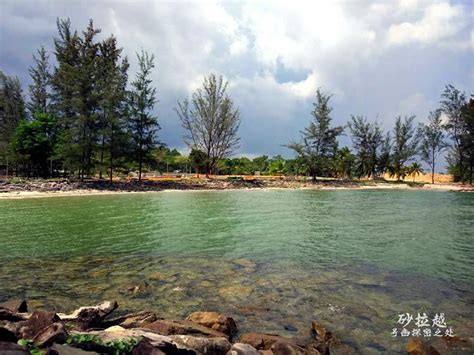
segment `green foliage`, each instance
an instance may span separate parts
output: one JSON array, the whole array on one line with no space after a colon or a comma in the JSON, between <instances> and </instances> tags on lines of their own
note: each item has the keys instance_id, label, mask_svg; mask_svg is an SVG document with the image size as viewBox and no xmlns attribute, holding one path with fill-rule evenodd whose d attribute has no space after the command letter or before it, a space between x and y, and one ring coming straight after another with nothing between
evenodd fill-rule
<instances>
[{"instance_id":1,"label":"green foliage","mask_svg":"<svg viewBox=\"0 0 474 355\"><path fill-rule=\"evenodd\" d=\"M142 50L141 54L137 53L137 57L139 62L139 71L137 72L135 80L131 83L132 87L129 97L129 106L131 139L133 144L133 157L138 163L139 182L140 181L143 167L143 164L152 160L152 152L156 144L156 134L159 129L158 120L152 113L156 100L156 89L151 85L152 81L150 77L154 64L154 55L150 55L146 52Z\"/></svg>"},{"instance_id":2,"label":"green foliage","mask_svg":"<svg viewBox=\"0 0 474 355\"><path fill-rule=\"evenodd\" d=\"M342 134L344 128L341 126L335 127L331 127L331 119L330 114L332 109L329 105L330 95L326 95L319 88L316 93L316 100L313 104L314 109L311 113L313 118L308 127L306 127L302 133L302 141L299 143L291 143L285 146L295 151L298 157L303 160L308 168L310 175L315 179L317 175L329 175L330 171L331 161L337 150L337 137Z\"/></svg>"},{"instance_id":3,"label":"green foliage","mask_svg":"<svg viewBox=\"0 0 474 355\"><path fill-rule=\"evenodd\" d=\"M17 344L25 348L33 355L42 355L43 353L41 350L34 346L32 340L22 338L17 341Z\"/></svg>"},{"instance_id":4,"label":"green foliage","mask_svg":"<svg viewBox=\"0 0 474 355\"><path fill-rule=\"evenodd\" d=\"M417 154L417 149L416 130L414 126L414 122L415 116L405 117L402 122L401 116L397 117L393 131L394 138L393 143L391 161L393 171L398 180L405 174L406 175L404 164L412 159Z\"/></svg>"},{"instance_id":5,"label":"green foliage","mask_svg":"<svg viewBox=\"0 0 474 355\"><path fill-rule=\"evenodd\" d=\"M77 334L68 336L67 343L70 344L94 343L108 347L113 349L115 355L124 355L131 354L134 348L142 339L141 337L135 338L128 338L118 339L110 341L104 342L100 337L96 335L86 334Z\"/></svg>"}]
</instances>

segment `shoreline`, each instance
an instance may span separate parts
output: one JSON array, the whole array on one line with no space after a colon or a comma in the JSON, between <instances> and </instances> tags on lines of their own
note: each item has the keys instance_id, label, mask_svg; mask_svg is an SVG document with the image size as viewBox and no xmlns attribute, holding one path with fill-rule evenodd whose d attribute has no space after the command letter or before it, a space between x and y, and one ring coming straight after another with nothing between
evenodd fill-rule
<instances>
[{"instance_id":1,"label":"shoreline","mask_svg":"<svg viewBox=\"0 0 474 355\"><path fill-rule=\"evenodd\" d=\"M139 194L165 192L187 192L230 191L243 190L248 191L261 190L322 190L326 191L337 190L401 190L424 191L465 192L474 192L474 186L470 185L451 184L415 184L390 182L356 181L321 180L316 182L309 182L282 180L227 181L219 180L189 180L185 181L167 181L155 182L145 181L141 183L131 182L116 182L112 184L102 181L93 181L81 183L77 182L72 183L66 182L41 182L31 181L14 184L6 182L0 185L0 199L14 199L58 197L93 196L123 194Z\"/></svg>"}]
</instances>

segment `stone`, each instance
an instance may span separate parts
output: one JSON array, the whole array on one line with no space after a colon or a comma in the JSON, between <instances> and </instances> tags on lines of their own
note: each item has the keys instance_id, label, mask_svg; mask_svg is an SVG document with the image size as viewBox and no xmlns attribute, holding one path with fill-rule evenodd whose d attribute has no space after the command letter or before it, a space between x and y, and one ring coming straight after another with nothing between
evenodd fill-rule
<instances>
[{"instance_id":1,"label":"stone","mask_svg":"<svg viewBox=\"0 0 474 355\"><path fill-rule=\"evenodd\" d=\"M95 352L86 351L71 346L59 344L52 344L54 345L49 348L48 355L99 355L99 353Z\"/></svg>"},{"instance_id":2,"label":"stone","mask_svg":"<svg viewBox=\"0 0 474 355\"><path fill-rule=\"evenodd\" d=\"M474 339L470 338L471 339L465 339L458 336L450 337L444 336L442 337L437 337L431 341L431 346L437 351L441 354L453 352L457 354L474 354Z\"/></svg>"},{"instance_id":3,"label":"stone","mask_svg":"<svg viewBox=\"0 0 474 355\"><path fill-rule=\"evenodd\" d=\"M185 319L187 320L221 332L229 336L233 336L237 331L237 327L235 322L233 318L217 312L193 312Z\"/></svg>"},{"instance_id":4,"label":"stone","mask_svg":"<svg viewBox=\"0 0 474 355\"><path fill-rule=\"evenodd\" d=\"M316 334L317 339L325 343L328 343L334 340L335 340L331 332L328 330L317 321L316 320L312 320L312 329Z\"/></svg>"},{"instance_id":5,"label":"stone","mask_svg":"<svg viewBox=\"0 0 474 355\"><path fill-rule=\"evenodd\" d=\"M407 344L406 346L406 350L408 355L439 355L440 353L430 345L426 343L419 339L410 339Z\"/></svg>"},{"instance_id":6,"label":"stone","mask_svg":"<svg viewBox=\"0 0 474 355\"><path fill-rule=\"evenodd\" d=\"M127 291L132 294L135 295L144 293L150 290L151 288L151 287L146 281L136 284L132 284L127 287Z\"/></svg>"},{"instance_id":7,"label":"stone","mask_svg":"<svg viewBox=\"0 0 474 355\"><path fill-rule=\"evenodd\" d=\"M0 308L0 320L12 321L15 322L25 320L29 318L29 316L21 313L17 313L5 308Z\"/></svg>"},{"instance_id":8,"label":"stone","mask_svg":"<svg viewBox=\"0 0 474 355\"><path fill-rule=\"evenodd\" d=\"M297 332L298 330L298 328L290 324L288 324L284 326L284 329L291 332Z\"/></svg>"},{"instance_id":9,"label":"stone","mask_svg":"<svg viewBox=\"0 0 474 355\"><path fill-rule=\"evenodd\" d=\"M155 280L156 281L161 280L165 280L166 278L166 277L163 273L157 272L153 272L147 277L151 280Z\"/></svg>"},{"instance_id":10,"label":"stone","mask_svg":"<svg viewBox=\"0 0 474 355\"><path fill-rule=\"evenodd\" d=\"M0 341L9 342L17 342L18 339L14 331L5 327L2 325L0 325Z\"/></svg>"},{"instance_id":11,"label":"stone","mask_svg":"<svg viewBox=\"0 0 474 355\"><path fill-rule=\"evenodd\" d=\"M74 335L83 334L96 335L104 342L113 341L126 338L145 338L156 348L167 354L190 355L196 354L193 350L186 347L173 341L170 337L158 334L141 329L126 329L120 326L113 326L104 330L92 331L88 331L87 333L75 332L76 331L70 332ZM104 352L104 350L100 351L96 348L91 350L99 352ZM80 343L75 346L79 346L83 349L86 350Z\"/></svg>"},{"instance_id":12,"label":"stone","mask_svg":"<svg viewBox=\"0 0 474 355\"><path fill-rule=\"evenodd\" d=\"M223 333L218 331L187 320L157 320L157 321L144 325L143 328L148 329L162 335L196 335L210 337L223 337L227 338L228 336Z\"/></svg>"},{"instance_id":13,"label":"stone","mask_svg":"<svg viewBox=\"0 0 474 355\"><path fill-rule=\"evenodd\" d=\"M203 354L226 355L232 347L231 343L224 337L206 338L202 337L198 337L186 335L174 335L169 337L177 343L185 346L192 349L196 350L196 352Z\"/></svg>"},{"instance_id":14,"label":"stone","mask_svg":"<svg viewBox=\"0 0 474 355\"><path fill-rule=\"evenodd\" d=\"M70 321L74 321L77 328L81 330L85 330L97 327L100 327L101 323L107 315L108 315L118 307L117 302L106 301L101 304L95 306L81 307L70 314L64 314L60 313L58 314L61 320Z\"/></svg>"},{"instance_id":15,"label":"stone","mask_svg":"<svg viewBox=\"0 0 474 355\"><path fill-rule=\"evenodd\" d=\"M30 352L28 351L24 348L14 343L10 342L6 342L0 341L0 354L5 355L30 355Z\"/></svg>"},{"instance_id":16,"label":"stone","mask_svg":"<svg viewBox=\"0 0 474 355\"><path fill-rule=\"evenodd\" d=\"M242 343L237 343L233 344L227 355L258 355L258 351L255 348L248 344Z\"/></svg>"},{"instance_id":17,"label":"stone","mask_svg":"<svg viewBox=\"0 0 474 355\"><path fill-rule=\"evenodd\" d=\"M283 337L276 335L267 334L251 332L252 333L245 333L240 336L239 342L248 344L258 350L269 350L273 344L277 342L277 341L281 341L291 343L293 342L292 339Z\"/></svg>"},{"instance_id":18,"label":"stone","mask_svg":"<svg viewBox=\"0 0 474 355\"><path fill-rule=\"evenodd\" d=\"M159 319L154 312L145 311L141 312L129 314L112 319L106 320L102 322L102 326L106 328L116 325L120 325L124 328L138 328L142 327L147 324L151 323Z\"/></svg>"},{"instance_id":19,"label":"stone","mask_svg":"<svg viewBox=\"0 0 474 355\"><path fill-rule=\"evenodd\" d=\"M226 298L236 297L239 298L246 298L251 295L252 291L253 293L253 288L248 286L238 285L232 285L234 286L229 286L220 288L219 291L220 295Z\"/></svg>"},{"instance_id":20,"label":"stone","mask_svg":"<svg viewBox=\"0 0 474 355\"><path fill-rule=\"evenodd\" d=\"M28 339L33 339L40 331L54 323L61 321L59 317L56 313L52 312L34 311L29 319L23 322L19 330L21 338Z\"/></svg>"},{"instance_id":21,"label":"stone","mask_svg":"<svg viewBox=\"0 0 474 355\"><path fill-rule=\"evenodd\" d=\"M17 299L13 299L5 302L0 303L0 308L7 309L13 312L18 313L24 313L28 312L27 302L25 300Z\"/></svg>"},{"instance_id":22,"label":"stone","mask_svg":"<svg viewBox=\"0 0 474 355\"><path fill-rule=\"evenodd\" d=\"M138 345L134 347L132 351L132 355L162 355L166 354L166 353L159 349L154 347L147 338L143 338Z\"/></svg>"},{"instance_id":23,"label":"stone","mask_svg":"<svg viewBox=\"0 0 474 355\"><path fill-rule=\"evenodd\" d=\"M59 323L54 323L43 329L34 337L33 342L34 345L40 348L48 347L52 345L53 343L57 343L61 344L66 342L68 334L63 324L58 322Z\"/></svg>"},{"instance_id":24,"label":"stone","mask_svg":"<svg viewBox=\"0 0 474 355\"><path fill-rule=\"evenodd\" d=\"M274 355L301 355L305 353L305 350L294 344L285 341L279 340L274 343L273 344L270 349Z\"/></svg>"}]
</instances>

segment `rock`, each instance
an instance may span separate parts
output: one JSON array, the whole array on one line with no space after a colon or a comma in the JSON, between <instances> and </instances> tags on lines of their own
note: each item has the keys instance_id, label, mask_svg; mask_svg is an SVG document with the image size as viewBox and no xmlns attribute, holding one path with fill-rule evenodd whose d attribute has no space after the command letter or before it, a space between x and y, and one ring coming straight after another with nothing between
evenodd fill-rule
<instances>
[{"instance_id":1,"label":"rock","mask_svg":"<svg viewBox=\"0 0 474 355\"><path fill-rule=\"evenodd\" d=\"M0 308L6 309L16 313L24 313L28 312L27 306L27 302L24 300L17 299L13 299L5 302L0 303Z\"/></svg>"},{"instance_id":2,"label":"rock","mask_svg":"<svg viewBox=\"0 0 474 355\"><path fill-rule=\"evenodd\" d=\"M57 343L61 344L66 342L68 336L65 328L62 323L54 323L49 326L45 328L38 333L33 340L34 345L40 348L51 346L53 343Z\"/></svg>"},{"instance_id":3,"label":"rock","mask_svg":"<svg viewBox=\"0 0 474 355\"><path fill-rule=\"evenodd\" d=\"M235 285L233 286L229 286L220 288L219 291L220 295L226 298L230 298L234 297L241 298L246 298L251 295L252 291L253 293L253 288L248 286L239 285Z\"/></svg>"},{"instance_id":4,"label":"rock","mask_svg":"<svg viewBox=\"0 0 474 355\"><path fill-rule=\"evenodd\" d=\"M23 322L19 330L21 338L28 339L33 339L40 331L54 323L61 321L59 317L56 313L52 312L34 311L29 319Z\"/></svg>"},{"instance_id":5,"label":"rock","mask_svg":"<svg viewBox=\"0 0 474 355\"><path fill-rule=\"evenodd\" d=\"M437 351L441 354L453 352L457 354L474 354L474 339L465 339L458 336L454 336L452 337L437 337L431 341L431 346Z\"/></svg>"},{"instance_id":6,"label":"rock","mask_svg":"<svg viewBox=\"0 0 474 355\"><path fill-rule=\"evenodd\" d=\"M82 349L75 348L71 346L58 344L53 344L53 346L49 349L48 354L49 355L99 355L99 353L81 350Z\"/></svg>"},{"instance_id":7,"label":"rock","mask_svg":"<svg viewBox=\"0 0 474 355\"><path fill-rule=\"evenodd\" d=\"M280 340L273 343L273 344L270 349L274 355L301 355L305 353L305 350L294 344L284 341Z\"/></svg>"},{"instance_id":8,"label":"rock","mask_svg":"<svg viewBox=\"0 0 474 355\"><path fill-rule=\"evenodd\" d=\"M156 348L167 354L190 355L196 354L193 350L186 347L173 341L170 337L146 331L142 329L126 329L120 326L114 326L104 330L96 331L88 331L87 333L75 332L70 332L73 334L86 334L98 336L103 342L107 342L127 338L145 338ZM79 344L75 346L80 346L83 350L88 350ZM104 350L101 351L93 349L93 351L104 352Z\"/></svg>"},{"instance_id":9,"label":"rock","mask_svg":"<svg viewBox=\"0 0 474 355\"><path fill-rule=\"evenodd\" d=\"M406 346L406 350L408 354L409 355L439 355L440 353L430 345L426 343L419 339L410 339L407 344Z\"/></svg>"},{"instance_id":10,"label":"rock","mask_svg":"<svg viewBox=\"0 0 474 355\"><path fill-rule=\"evenodd\" d=\"M147 311L129 314L123 316L108 320L102 322L102 326L106 328L116 325L120 325L124 328L138 328L158 320L158 318L155 313Z\"/></svg>"},{"instance_id":11,"label":"rock","mask_svg":"<svg viewBox=\"0 0 474 355\"><path fill-rule=\"evenodd\" d=\"M60 313L58 314L61 320L70 320L74 321L78 329L82 330L86 330L92 328L99 327L104 318L117 308L118 306L117 302L106 301L101 304L94 306L85 307L81 307L70 314L64 314Z\"/></svg>"},{"instance_id":12,"label":"rock","mask_svg":"<svg viewBox=\"0 0 474 355\"><path fill-rule=\"evenodd\" d=\"M151 286L145 281L138 284L132 284L128 286L127 287L127 291L132 294L134 295L141 294L150 290L151 288Z\"/></svg>"},{"instance_id":13,"label":"rock","mask_svg":"<svg viewBox=\"0 0 474 355\"><path fill-rule=\"evenodd\" d=\"M312 320L312 329L316 334L316 339L320 341L325 343L329 343L335 340L331 332L328 330L317 321L316 320Z\"/></svg>"},{"instance_id":14,"label":"rock","mask_svg":"<svg viewBox=\"0 0 474 355\"><path fill-rule=\"evenodd\" d=\"M216 330L229 336L234 335L237 331L237 327L235 322L233 318L222 314L217 312L193 312L185 319L212 329Z\"/></svg>"},{"instance_id":15,"label":"rock","mask_svg":"<svg viewBox=\"0 0 474 355\"><path fill-rule=\"evenodd\" d=\"M0 320L4 320L11 321L15 322L25 320L29 318L29 315L14 312L8 309L2 308L0 308Z\"/></svg>"},{"instance_id":16,"label":"rock","mask_svg":"<svg viewBox=\"0 0 474 355\"><path fill-rule=\"evenodd\" d=\"M245 343L250 345L258 350L269 350L273 344L279 341L291 343L293 342L292 339L283 337L276 335L267 334L251 332L252 333L246 333L242 334L239 340L241 343Z\"/></svg>"},{"instance_id":17,"label":"rock","mask_svg":"<svg viewBox=\"0 0 474 355\"><path fill-rule=\"evenodd\" d=\"M31 353L22 347L14 343L10 342L6 342L0 341L0 354L5 355L28 355Z\"/></svg>"},{"instance_id":18,"label":"rock","mask_svg":"<svg viewBox=\"0 0 474 355\"><path fill-rule=\"evenodd\" d=\"M255 268L257 264L249 259L241 258L242 259L237 259L233 260L234 263L244 268L249 269L253 269Z\"/></svg>"},{"instance_id":19,"label":"rock","mask_svg":"<svg viewBox=\"0 0 474 355\"><path fill-rule=\"evenodd\" d=\"M290 324L286 325L285 324L284 329L291 332L297 332L298 330L298 328Z\"/></svg>"},{"instance_id":20,"label":"rock","mask_svg":"<svg viewBox=\"0 0 474 355\"><path fill-rule=\"evenodd\" d=\"M16 343L18 339L14 331L13 331L2 325L0 325L0 341L9 342L14 342Z\"/></svg>"},{"instance_id":21,"label":"rock","mask_svg":"<svg viewBox=\"0 0 474 355\"><path fill-rule=\"evenodd\" d=\"M138 345L134 347L132 351L132 355L162 355L166 354L166 353L159 349L154 347L147 338L143 338Z\"/></svg>"},{"instance_id":22,"label":"rock","mask_svg":"<svg viewBox=\"0 0 474 355\"><path fill-rule=\"evenodd\" d=\"M185 346L192 349L196 350L198 353L205 354L226 355L232 347L231 343L224 337L207 338L190 336L188 335L174 335L169 337L177 343Z\"/></svg>"},{"instance_id":23,"label":"rock","mask_svg":"<svg viewBox=\"0 0 474 355\"><path fill-rule=\"evenodd\" d=\"M153 272L147 277L151 280L155 280L156 281L161 280L165 280L166 278L166 277L163 273L157 272Z\"/></svg>"},{"instance_id":24,"label":"rock","mask_svg":"<svg viewBox=\"0 0 474 355\"><path fill-rule=\"evenodd\" d=\"M227 355L258 355L258 351L255 348L248 344L242 343L237 343L233 344Z\"/></svg>"},{"instance_id":25,"label":"rock","mask_svg":"<svg viewBox=\"0 0 474 355\"><path fill-rule=\"evenodd\" d=\"M159 334L166 335L197 335L209 337L222 337L229 338L226 334L190 321L176 320L158 320L154 322L144 325L143 328L148 329Z\"/></svg>"}]
</instances>

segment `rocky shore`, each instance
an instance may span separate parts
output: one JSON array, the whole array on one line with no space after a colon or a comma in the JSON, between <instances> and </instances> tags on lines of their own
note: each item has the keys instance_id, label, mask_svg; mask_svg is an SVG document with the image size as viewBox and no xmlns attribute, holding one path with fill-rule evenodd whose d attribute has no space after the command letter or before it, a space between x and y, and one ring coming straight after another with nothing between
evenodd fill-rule
<instances>
[{"instance_id":1,"label":"rocky shore","mask_svg":"<svg viewBox=\"0 0 474 355\"><path fill-rule=\"evenodd\" d=\"M204 179L184 179L153 181L116 181L112 183L103 180L75 181L62 180L54 181L27 180L14 182L10 181L0 181L0 197L30 197L52 195L68 195L101 194L127 192L151 192L169 190L221 190L274 188L281 189L408 189L438 190L472 192L474 187L469 185L443 184L436 184L400 183L383 181L318 180L318 182L282 179Z\"/></svg>"},{"instance_id":2,"label":"rocky shore","mask_svg":"<svg viewBox=\"0 0 474 355\"><path fill-rule=\"evenodd\" d=\"M356 354L357 350L338 338L316 320L309 325L307 335L290 338L277 335L254 332L240 334L236 323L232 317L216 312L193 312L185 320L160 318L157 314L149 311L113 316L112 312L118 308L117 303L107 301L95 306L82 307L68 314L40 311L29 313L26 300L10 300L0 304L0 354L37 354L58 355L103 354L172 354L187 355L198 354L239 355ZM406 348L408 354L443 354L447 353L470 354L473 349L471 343L458 337L444 337L433 340L430 344L419 339L409 339Z\"/></svg>"}]
</instances>

